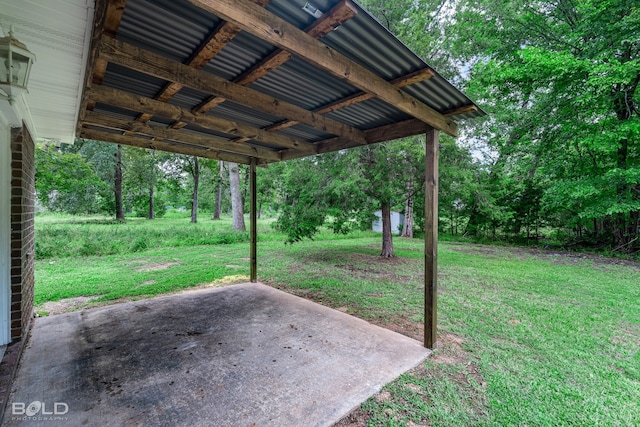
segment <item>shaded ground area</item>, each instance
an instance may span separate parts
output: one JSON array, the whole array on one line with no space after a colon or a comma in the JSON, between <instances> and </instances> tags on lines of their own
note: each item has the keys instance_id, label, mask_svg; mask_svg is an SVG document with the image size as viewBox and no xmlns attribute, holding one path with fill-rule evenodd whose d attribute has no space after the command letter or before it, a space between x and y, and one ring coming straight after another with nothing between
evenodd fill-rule
<instances>
[{"instance_id":1,"label":"shaded ground area","mask_svg":"<svg viewBox=\"0 0 640 427\"><path fill-rule=\"evenodd\" d=\"M207 289L36 319L29 342L22 359L3 420L4 425L51 425L47 417L41 421L12 416L13 403L24 404L37 417L42 414L38 401L50 412L55 402L67 404L68 413L56 414L65 425L105 425L330 426L394 378L423 361L429 353L419 342L345 314L260 284L243 284L216 289Z\"/></svg>"}]
</instances>

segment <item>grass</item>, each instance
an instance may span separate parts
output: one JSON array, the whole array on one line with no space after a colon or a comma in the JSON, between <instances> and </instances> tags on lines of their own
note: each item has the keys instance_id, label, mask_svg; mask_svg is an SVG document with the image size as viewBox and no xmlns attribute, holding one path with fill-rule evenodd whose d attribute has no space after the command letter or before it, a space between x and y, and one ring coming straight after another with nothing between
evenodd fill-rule
<instances>
[{"instance_id":1,"label":"grass","mask_svg":"<svg viewBox=\"0 0 640 427\"><path fill-rule=\"evenodd\" d=\"M120 222L110 217L81 217L57 214L36 215L36 224L35 255L38 260L57 258L100 256L135 253L153 249L172 247L176 248L203 245L214 245L249 242L249 233L232 231L230 216L214 221L210 219L210 215L200 214L198 223L192 225L189 212L170 210L165 217L151 220L133 217L129 218L124 222ZM285 235L272 229L273 217L258 222L258 234L260 241L268 240L281 242L285 241ZM346 236L337 236L327 230L323 230L315 240L331 240L344 238ZM371 236L373 232L354 232L348 237L361 236ZM248 217L244 220L248 228Z\"/></svg>"},{"instance_id":2,"label":"grass","mask_svg":"<svg viewBox=\"0 0 640 427\"><path fill-rule=\"evenodd\" d=\"M495 426L618 425L640 425L640 265L630 262L585 255L548 253L516 248L442 242L439 248L439 347L422 366L400 377L366 402L351 418L353 425L396 426L415 425L446 426L471 425ZM268 284L339 309L417 338L421 335L423 293L422 288L422 241L395 238L396 259L378 259L380 238L367 232L333 239L330 233L322 233L318 240L284 246L282 236L271 230L267 220L260 224L262 234L258 249L259 277ZM166 245L175 229L186 228L196 235L209 227L215 232L225 232L225 223L192 225L179 218L157 221L128 221L125 225L133 236L141 236L155 228L161 237L152 249L89 257L44 258L36 261L36 304L80 296L97 296L92 304L121 299L142 298L204 284L242 281L249 275L247 242L218 245ZM91 220L37 219L36 226L39 234L43 224L55 229L75 228L108 235L110 224L91 224ZM75 244L58 240L60 248Z\"/></svg>"}]
</instances>

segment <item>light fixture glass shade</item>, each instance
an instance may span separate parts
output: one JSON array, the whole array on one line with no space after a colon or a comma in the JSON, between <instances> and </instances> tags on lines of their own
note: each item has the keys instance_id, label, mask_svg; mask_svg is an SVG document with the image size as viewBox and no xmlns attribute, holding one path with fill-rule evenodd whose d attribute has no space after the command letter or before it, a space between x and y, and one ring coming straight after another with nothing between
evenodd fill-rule
<instances>
[{"instance_id":1,"label":"light fixture glass shade","mask_svg":"<svg viewBox=\"0 0 640 427\"><path fill-rule=\"evenodd\" d=\"M4 91L10 100L14 96L27 91L27 87L32 64L35 60L35 55L28 50L25 45L14 38L11 30L8 37L0 38L0 90Z\"/></svg>"}]
</instances>

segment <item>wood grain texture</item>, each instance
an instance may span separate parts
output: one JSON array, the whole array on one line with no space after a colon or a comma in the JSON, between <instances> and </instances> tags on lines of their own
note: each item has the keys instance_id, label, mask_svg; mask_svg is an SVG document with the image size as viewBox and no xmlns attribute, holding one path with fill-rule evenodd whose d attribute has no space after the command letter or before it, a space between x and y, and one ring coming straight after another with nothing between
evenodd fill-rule
<instances>
[{"instance_id":1,"label":"wood grain texture","mask_svg":"<svg viewBox=\"0 0 640 427\"><path fill-rule=\"evenodd\" d=\"M119 130L133 134L140 134L166 140L170 140L187 143L202 148L250 156L272 161L279 161L280 157L278 153L272 150L265 149L242 144L238 144L212 136L182 131L135 121L129 121L125 119L94 112L88 112L85 118L85 123L91 125L95 125Z\"/></svg>"},{"instance_id":2,"label":"wood grain texture","mask_svg":"<svg viewBox=\"0 0 640 427\"><path fill-rule=\"evenodd\" d=\"M150 115L163 117L187 124L192 124L204 128L243 138L247 141L254 140L279 147L298 150L302 152L311 154L315 152L315 145L283 135L276 134L228 120L212 116L195 114L189 110L148 98L132 94L112 88L101 86L96 86L89 91L89 98L94 102L99 102L128 110Z\"/></svg>"},{"instance_id":3,"label":"wood grain texture","mask_svg":"<svg viewBox=\"0 0 640 427\"><path fill-rule=\"evenodd\" d=\"M431 349L435 347L437 339L437 257L438 251L437 247L438 241L438 176L439 138L437 130L431 129L426 133L425 210L425 241L424 302L424 346Z\"/></svg>"},{"instance_id":4,"label":"wood grain texture","mask_svg":"<svg viewBox=\"0 0 640 427\"><path fill-rule=\"evenodd\" d=\"M262 93L179 63L120 41L112 39L103 39L101 46L100 55L109 61L164 80L177 82L194 89L230 100L271 114L300 122L319 130L358 141L364 142L364 135L362 131L347 125Z\"/></svg>"},{"instance_id":5,"label":"wood grain texture","mask_svg":"<svg viewBox=\"0 0 640 427\"><path fill-rule=\"evenodd\" d=\"M143 148L169 152L233 162L245 164L249 164L250 160L249 157L217 152L218 151L181 144L171 143L164 141L156 141L123 134L106 132L92 129L82 128L79 137L84 138ZM261 161L262 166L267 162Z\"/></svg>"}]
</instances>

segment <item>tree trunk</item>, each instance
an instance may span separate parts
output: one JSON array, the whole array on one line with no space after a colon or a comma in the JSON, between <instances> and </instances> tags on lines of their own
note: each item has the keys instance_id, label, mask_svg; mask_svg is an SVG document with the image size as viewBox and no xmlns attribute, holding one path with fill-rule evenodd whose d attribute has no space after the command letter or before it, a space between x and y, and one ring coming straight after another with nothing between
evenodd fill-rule
<instances>
[{"instance_id":1,"label":"tree trunk","mask_svg":"<svg viewBox=\"0 0 640 427\"><path fill-rule=\"evenodd\" d=\"M242 187L242 201L247 200L248 185L246 185ZM244 180L245 183L249 182L250 177L249 179L250 173L249 174L249 169L248 167L245 171L245 175Z\"/></svg>"},{"instance_id":2,"label":"tree trunk","mask_svg":"<svg viewBox=\"0 0 640 427\"><path fill-rule=\"evenodd\" d=\"M149 185L149 205L148 216L147 218L151 220L155 218L155 193L154 188L156 180L156 169L155 150L152 150L150 154L153 160L151 171L152 176L151 181Z\"/></svg>"},{"instance_id":3,"label":"tree trunk","mask_svg":"<svg viewBox=\"0 0 640 427\"><path fill-rule=\"evenodd\" d=\"M389 258L394 257L392 236L391 229L391 211L389 202L381 202L382 228L382 246L381 257Z\"/></svg>"},{"instance_id":4,"label":"tree trunk","mask_svg":"<svg viewBox=\"0 0 640 427\"><path fill-rule=\"evenodd\" d=\"M150 183L149 192L149 202L148 219L155 219L154 204L154 185Z\"/></svg>"},{"instance_id":5,"label":"tree trunk","mask_svg":"<svg viewBox=\"0 0 640 427\"><path fill-rule=\"evenodd\" d=\"M116 216L116 220L123 221L125 220L123 205L122 190L123 173L122 156L122 149L121 145L117 145L117 150L115 154L116 160L114 175L114 186L115 200Z\"/></svg>"},{"instance_id":6,"label":"tree trunk","mask_svg":"<svg viewBox=\"0 0 640 427\"><path fill-rule=\"evenodd\" d=\"M414 209L414 180L412 174L407 182L406 194L405 211L404 223L402 230L401 237L413 238L413 231L414 217L413 213Z\"/></svg>"},{"instance_id":7,"label":"tree trunk","mask_svg":"<svg viewBox=\"0 0 640 427\"><path fill-rule=\"evenodd\" d=\"M193 189L191 211L191 223L197 223L198 200L199 180L200 171L199 168L199 162L198 157L194 156L193 161L192 174L194 182Z\"/></svg>"},{"instance_id":8,"label":"tree trunk","mask_svg":"<svg viewBox=\"0 0 640 427\"><path fill-rule=\"evenodd\" d=\"M246 228L244 220L244 210L240 185L239 169L237 163L228 162L230 186L231 191L232 211L232 217L233 229L239 231L246 231Z\"/></svg>"},{"instance_id":9,"label":"tree trunk","mask_svg":"<svg viewBox=\"0 0 640 427\"><path fill-rule=\"evenodd\" d=\"M224 167L224 161L219 161L219 180L216 192L215 202L215 206L213 220L220 220L221 214L221 206L222 186L222 182Z\"/></svg>"}]
</instances>

